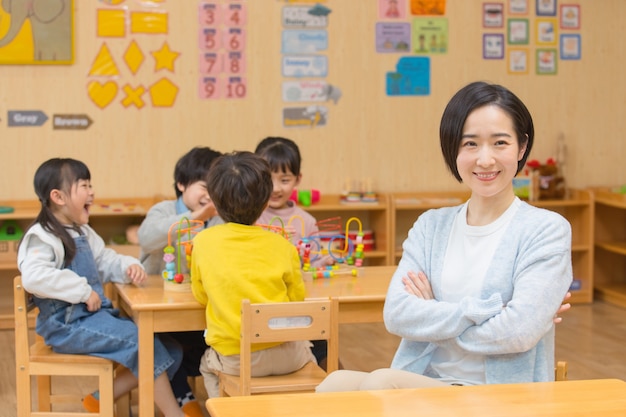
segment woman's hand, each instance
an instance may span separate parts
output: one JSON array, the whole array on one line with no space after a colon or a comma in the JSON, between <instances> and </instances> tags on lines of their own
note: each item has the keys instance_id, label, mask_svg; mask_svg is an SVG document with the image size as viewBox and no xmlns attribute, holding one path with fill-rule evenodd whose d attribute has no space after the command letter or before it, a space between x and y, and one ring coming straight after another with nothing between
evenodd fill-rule
<instances>
[{"instance_id":1,"label":"woman's hand","mask_svg":"<svg viewBox=\"0 0 626 417\"><path fill-rule=\"evenodd\" d=\"M405 291L422 299L427 300L435 299L432 290L430 283L426 275L422 272L416 273L412 271L409 271L406 277L402 277L402 281L404 285Z\"/></svg>"},{"instance_id":2,"label":"woman's hand","mask_svg":"<svg viewBox=\"0 0 626 417\"><path fill-rule=\"evenodd\" d=\"M563 300L563 303L558 310L553 319L553 323L557 324L562 322L562 318L558 316L567 311L571 308L571 304L566 301L571 297L571 293L567 292Z\"/></svg>"}]
</instances>

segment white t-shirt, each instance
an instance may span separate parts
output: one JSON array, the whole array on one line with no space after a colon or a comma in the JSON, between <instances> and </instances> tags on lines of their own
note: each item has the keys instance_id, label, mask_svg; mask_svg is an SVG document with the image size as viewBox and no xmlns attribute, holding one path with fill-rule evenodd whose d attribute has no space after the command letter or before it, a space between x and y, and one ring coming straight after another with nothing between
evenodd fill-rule
<instances>
[{"instance_id":1,"label":"white t-shirt","mask_svg":"<svg viewBox=\"0 0 626 417\"><path fill-rule=\"evenodd\" d=\"M503 235L515 213L521 204L520 199L516 198L509 207L500 217L490 224L482 226L471 226L467 224L467 210L468 202L465 203L455 219L449 238L444 260L440 301L456 303L466 296L480 298L481 291L487 270ZM482 355L472 354L465 351L453 344L447 344L436 349L431 362L431 366L444 382L472 385L485 384L484 358Z\"/></svg>"}]
</instances>

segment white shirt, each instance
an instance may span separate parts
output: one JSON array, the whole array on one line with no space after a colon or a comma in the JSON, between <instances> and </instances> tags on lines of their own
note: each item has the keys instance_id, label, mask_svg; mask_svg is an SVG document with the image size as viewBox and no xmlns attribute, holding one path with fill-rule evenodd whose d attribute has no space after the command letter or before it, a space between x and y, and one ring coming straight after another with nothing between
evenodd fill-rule
<instances>
[{"instance_id":1,"label":"white shirt","mask_svg":"<svg viewBox=\"0 0 626 417\"><path fill-rule=\"evenodd\" d=\"M443 264L441 293L439 297L441 301L456 303L466 296L480 298L486 272L497 248L510 222L521 203L517 197L506 211L497 219L488 225L480 226L471 226L467 224L467 201L463 206L455 218L450 234ZM485 380L484 360L482 355L468 353L457 346L452 344L438 347L434 353L431 366L439 375L443 381L467 385L484 384Z\"/></svg>"}]
</instances>

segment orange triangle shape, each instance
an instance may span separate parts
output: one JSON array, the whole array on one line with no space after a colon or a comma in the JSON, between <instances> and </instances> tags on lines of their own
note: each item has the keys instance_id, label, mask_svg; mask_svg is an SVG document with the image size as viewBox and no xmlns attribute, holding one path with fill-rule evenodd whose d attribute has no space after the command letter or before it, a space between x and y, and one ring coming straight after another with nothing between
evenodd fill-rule
<instances>
[{"instance_id":1,"label":"orange triangle shape","mask_svg":"<svg viewBox=\"0 0 626 417\"><path fill-rule=\"evenodd\" d=\"M96 76L112 76L119 75L119 70L112 57L109 49L106 44L103 44L91 67L89 75Z\"/></svg>"}]
</instances>

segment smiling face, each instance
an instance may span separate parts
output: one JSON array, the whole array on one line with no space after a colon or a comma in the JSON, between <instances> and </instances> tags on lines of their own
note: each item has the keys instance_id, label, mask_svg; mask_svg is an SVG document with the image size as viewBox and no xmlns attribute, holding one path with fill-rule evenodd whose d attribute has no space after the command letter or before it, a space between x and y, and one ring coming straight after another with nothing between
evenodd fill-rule
<instances>
[{"instance_id":1,"label":"smiling face","mask_svg":"<svg viewBox=\"0 0 626 417\"><path fill-rule=\"evenodd\" d=\"M193 212L198 210L210 204L213 205L207 190L207 185L205 181L196 181L184 187L180 182L176 185L181 192L183 202L188 209Z\"/></svg>"},{"instance_id":2,"label":"smiling face","mask_svg":"<svg viewBox=\"0 0 626 417\"><path fill-rule=\"evenodd\" d=\"M517 172L519 162L524 156L525 146L520 147L511 117L497 105L488 105L477 108L469 114L463 126L462 137L456 160L458 172L462 180L472 191L472 197L481 197L485 198L496 197L512 198L513 194L512 181Z\"/></svg>"},{"instance_id":3,"label":"smiling face","mask_svg":"<svg viewBox=\"0 0 626 417\"><path fill-rule=\"evenodd\" d=\"M69 192L56 189L51 191L51 201L54 203L52 207L53 214L62 225L84 225L88 223L89 219L89 207L93 204L94 194L90 181L91 180L81 179L71 185Z\"/></svg>"},{"instance_id":4,"label":"smiling face","mask_svg":"<svg viewBox=\"0 0 626 417\"><path fill-rule=\"evenodd\" d=\"M273 190L269 202L269 207L276 209L286 208L289 200L293 191L300 181L302 175L294 175L291 171L287 170L285 171L273 171L271 175L272 175Z\"/></svg>"}]
</instances>

